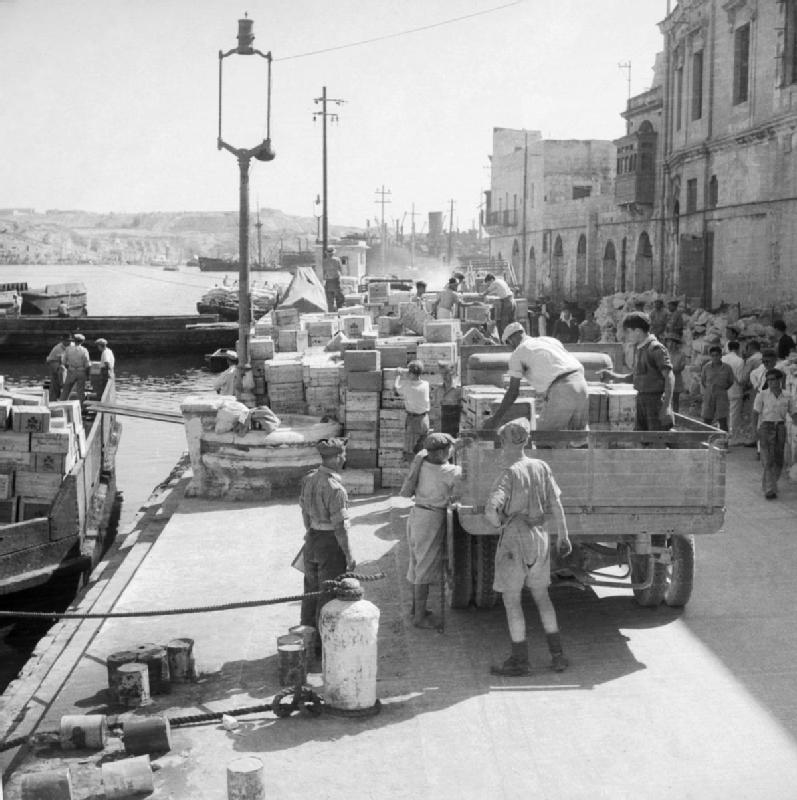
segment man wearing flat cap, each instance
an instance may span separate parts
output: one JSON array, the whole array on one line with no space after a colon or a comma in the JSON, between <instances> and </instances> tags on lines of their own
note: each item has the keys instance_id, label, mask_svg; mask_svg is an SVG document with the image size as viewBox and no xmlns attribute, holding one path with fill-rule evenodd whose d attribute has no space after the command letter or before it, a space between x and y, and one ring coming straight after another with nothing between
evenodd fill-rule
<instances>
[{"instance_id":1,"label":"man wearing flat cap","mask_svg":"<svg viewBox=\"0 0 797 800\"><path fill-rule=\"evenodd\" d=\"M299 501L306 533L303 550L304 572L304 593L319 591L324 581L333 580L345 572L355 569L356 563L352 557L348 539L349 525L348 497L339 472L345 463L346 449L346 439L332 438L320 441L317 446L322 462L321 466L302 479ZM335 596L331 593L324 593L320 597L303 598L301 608L301 624L317 627L318 615L323 605Z\"/></svg>"},{"instance_id":2,"label":"man wearing flat cap","mask_svg":"<svg viewBox=\"0 0 797 800\"><path fill-rule=\"evenodd\" d=\"M550 539L546 524L552 518L557 538L557 549L565 557L572 549L560 497L560 491L549 466L544 461L528 457L524 451L530 432L530 422L525 419L516 419L505 424L498 431L503 453L502 462L505 468L495 481L485 504L484 516L492 524L502 530L496 553L493 589L502 594L511 640L511 654L503 663L491 666L491 673L506 676L529 675L528 647L525 618L521 603L521 594L524 586L529 588L538 610L551 656L551 668L559 673L569 666L563 652L556 614L549 595L550 575Z\"/></svg>"},{"instance_id":3,"label":"man wearing flat cap","mask_svg":"<svg viewBox=\"0 0 797 800\"><path fill-rule=\"evenodd\" d=\"M335 247L327 247L322 263L322 271L324 280L328 311L333 311L341 309L345 304L345 298L342 292L340 279L342 272L342 264L341 259L335 256Z\"/></svg>"},{"instance_id":4,"label":"man wearing flat cap","mask_svg":"<svg viewBox=\"0 0 797 800\"><path fill-rule=\"evenodd\" d=\"M587 385L582 364L575 356L568 352L558 339L546 336L532 337L527 335L519 322L512 322L504 329L502 341L514 348L509 363L510 384L500 405L493 415L483 426L487 429L498 428L508 410L518 397L521 379L526 379L540 396L545 397L546 402L537 424L537 430L583 430L587 429L589 404Z\"/></svg>"},{"instance_id":5,"label":"man wearing flat cap","mask_svg":"<svg viewBox=\"0 0 797 800\"><path fill-rule=\"evenodd\" d=\"M74 388L82 407L85 393L85 383L89 376L90 360L88 350L84 347L85 336L79 333L75 333L71 345L64 351L63 362L66 369L66 374L61 392L61 401L68 400L71 392Z\"/></svg>"},{"instance_id":6,"label":"man wearing flat cap","mask_svg":"<svg viewBox=\"0 0 797 800\"><path fill-rule=\"evenodd\" d=\"M106 338L99 338L95 341L100 353L100 365L106 369L109 376L113 376L115 367L115 357L108 345Z\"/></svg>"}]
</instances>

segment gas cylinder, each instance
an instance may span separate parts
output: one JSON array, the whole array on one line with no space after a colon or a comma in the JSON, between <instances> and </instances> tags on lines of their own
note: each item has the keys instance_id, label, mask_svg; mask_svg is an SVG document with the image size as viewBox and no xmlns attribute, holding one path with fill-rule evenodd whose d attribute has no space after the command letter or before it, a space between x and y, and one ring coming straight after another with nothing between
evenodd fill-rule
<instances>
[{"instance_id":1,"label":"gas cylinder","mask_svg":"<svg viewBox=\"0 0 797 800\"><path fill-rule=\"evenodd\" d=\"M326 708L354 714L371 712L378 708L376 693L377 667L377 641L380 611L373 603L363 599L363 590L358 580L347 578L342 581L335 598L324 605L321 611L319 624L323 649L323 665L324 699Z\"/></svg>"}]
</instances>

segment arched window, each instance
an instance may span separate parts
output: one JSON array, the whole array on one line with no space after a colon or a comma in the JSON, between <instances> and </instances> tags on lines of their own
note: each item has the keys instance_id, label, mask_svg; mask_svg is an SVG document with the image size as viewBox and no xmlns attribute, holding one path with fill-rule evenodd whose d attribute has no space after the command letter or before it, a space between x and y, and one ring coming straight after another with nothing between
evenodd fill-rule
<instances>
[{"instance_id":1,"label":"arched window","mask_svg":"<svg viewBox=\"0 0 797 800\"><path fill-rule=\"evenodd\" d=\"M575 297L579 300L586 300L587 288L587 240L585 234L581 234L578 239L577 246L575 277Z\"/></svg>"},{"instance_id":2,"label":"arched window","mask_svg":"<svg viewBox=\"0 0 797 800\"><path fill-rule=\"evenodd\" d=\"M615 292L615 285L617 273L617 260L615 247L611 239L606 245L603 256L602 269L601 291L603 295L611 294Z\"/></svg>"},{"instance_id":3,"label":"arched window","mask_svg":"<svg viewBox=\"0 0 797 800\"><path fill-rule=\"evenodd\" d=\"M635 263L635 274L634 291L639 292L648 290L653 288L653 267L652 248L648 234L643 231L640 235L638 240Z\"/></svg>"},{"instance_id":4,"label":"arched window","mask_svg":"<svg viewBox=\"0 0 797 800\"><path fill-rule=\"evenodd\" d=\"M557 235L554 242L551 264L551 289L554 302L560 302L564 299L565 283L565 266L563 252L563 246L561 236Z\"/></svg>"}]
</instances>

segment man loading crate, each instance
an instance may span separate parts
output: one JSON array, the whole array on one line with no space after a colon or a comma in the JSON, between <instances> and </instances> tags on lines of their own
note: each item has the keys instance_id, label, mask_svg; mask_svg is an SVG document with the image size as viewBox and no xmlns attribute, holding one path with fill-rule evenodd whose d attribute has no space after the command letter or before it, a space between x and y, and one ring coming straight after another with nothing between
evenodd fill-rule
<instances>
[{"instance_id":1,"label":"man loading crate","mask_svg":"<svg viewBox=\"0 0 797 800\"><path fill-rule=\"evenodd\" d=\"M527 335L519 322L513 322L504 329L502 341L514 348L509 360L509 386L497 410L484 424L484 429L494 429L499 427L509 409L518 397L521 379L525 378L539 395L545 397L546 403L536 425L538 430L587 430L589 415L589 400L583 365L577 358L567 351L561 342L551 337L532 337Z\"/></svg>"}]
</instances>

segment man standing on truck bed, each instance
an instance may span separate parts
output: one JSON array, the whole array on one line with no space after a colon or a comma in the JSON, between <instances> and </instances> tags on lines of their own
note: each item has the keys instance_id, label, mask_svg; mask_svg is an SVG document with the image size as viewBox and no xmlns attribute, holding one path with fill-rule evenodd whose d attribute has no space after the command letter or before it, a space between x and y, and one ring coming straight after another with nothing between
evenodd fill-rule
<instances>
[{"instance_id":1,"label":"man standing on truck bed","mask_svg":"<svg viewBox=\"0 0 797 800\"><path fill-rule=\"evenodd\" d=\"M498 428L508 410L518 397L521 378L525 378L538 394L545 397L546 403L537 422L537 430L587 430L589 406L588 389L581 362L565 349L564 345L557 339L545 336L533 337L528 336L519 322L513 322L505 328L502 341L514 348L509 363L510 384L497 410L484 424L485 429Z\"/></svg>"},{"instance_id":2,"label":"man standing on truck bed","mask_svg":"<svg viewBox=\"0 0 797 800\"><path fill-rule=\"evenodd\" d=\"M538 610L552 659L551 668L558 672L564 671L569 664L563 653L556 613L549 595L550 575L550 538L544 522L553 517L559 553L565 557L572 549L560 497L560 490L549 467L544 461L528 457L523 450L531 431L528 420L518 418L501 427L498 432L504 454L505 469L495 482L485 505L485 516L490 523L502 529L495 557L495 576L493 589L502 594L511 640L511 655L501 664L491 666L491 674L507 676L529 675L528 647L525 618L521 603L521 593L524 586L528 586Z\"/></svg>"},{"instance_id":3,"label":"man standing on truck bed","mask_svg":"<svg viewBox=\"0 0 797 800\"><path fill-rule=\"evenodd\" d=\"M343 308L345 304L345 299L341 289L341 284L340 280L342 272L342 264L341 259L335 256L335 247L328 247L323 259L322 268L325 285L325 293L328 307L328 311L334 311Z\"/></svg>"},{"instance_id":4,"label":"man standing on truck bed","mask_svg":"<svg viewBox=\"0 0 797 800\"><path fill-rule=\"evenodd\" d=\"M672 399L675 381L670 356L666 348L650 331L650 317L644 312L631 312L623 320L622 327L635 347L633 372L626 374L618 374L611 370L601 370L600 374L602 378L608 377L621 382L632 383L637 392L636 407L636 429L641 431L668 430L672 428L674 421L672 406Z\"/></svg>"}]
</instances>

